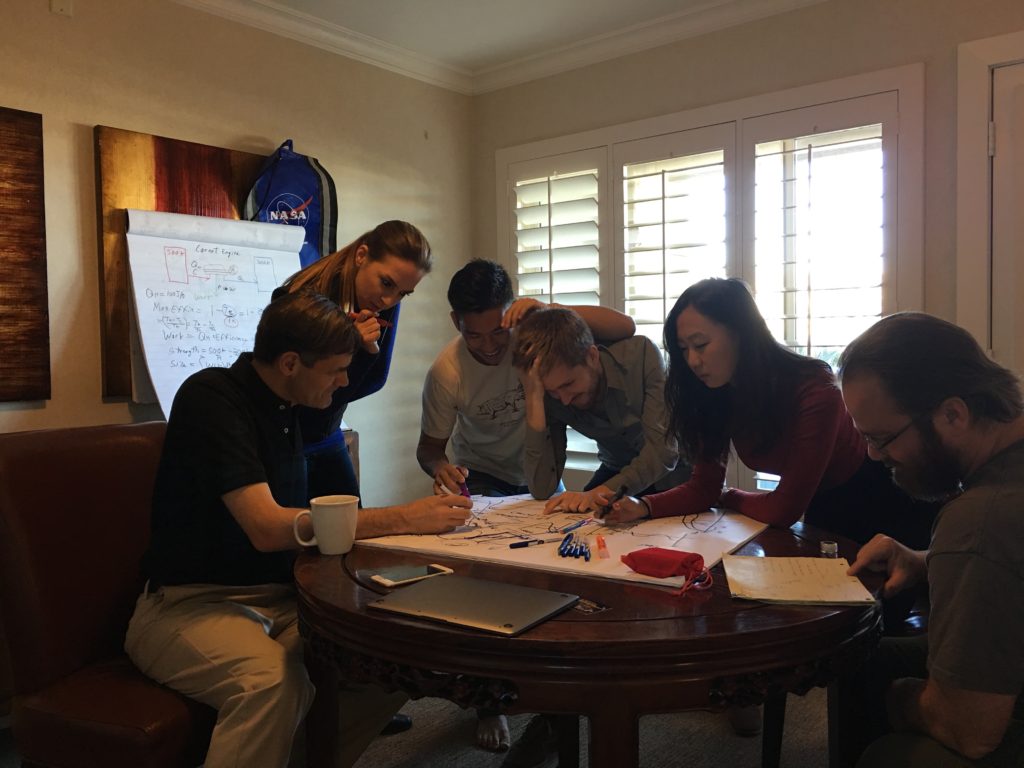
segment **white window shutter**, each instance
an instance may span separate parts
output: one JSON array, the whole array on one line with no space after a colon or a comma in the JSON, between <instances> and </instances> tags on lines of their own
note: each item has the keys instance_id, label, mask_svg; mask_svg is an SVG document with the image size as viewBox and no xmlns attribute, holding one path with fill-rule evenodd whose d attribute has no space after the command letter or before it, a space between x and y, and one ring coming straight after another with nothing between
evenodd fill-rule
<instances>
[{"instance_id":1,"label":"white window shutter","mask_svg":"<svg viewBox=\"0 0 1024 768\"><path fill-rule=\"evenodd\" d=\"M520 296L529 296L547 303L598 305L601 299L600 280L599 183L597 168L591 168L561 175L556 174L518 180L514 184L516 258Z\"/></svg>"},{"instance_id":2,"label":"white window shutter","mask_svg":"<svg viewBox=\"0 0 1024 768\"><path fill-rule=\"evenodd\" d=\"M755 144L755 278L757 302L774 336L796 351L834 363L844 346L881 316L884 256L884 176L881 123Z\"/></svg>"}]
</instances>

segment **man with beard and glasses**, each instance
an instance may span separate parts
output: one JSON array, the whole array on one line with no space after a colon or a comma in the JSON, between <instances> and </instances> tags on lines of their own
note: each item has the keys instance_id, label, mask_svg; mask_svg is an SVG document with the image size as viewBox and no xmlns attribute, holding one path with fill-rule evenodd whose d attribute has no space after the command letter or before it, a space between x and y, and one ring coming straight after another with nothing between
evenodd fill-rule
<instances>
[{"instance_id":1,"label":"man with beard and glasses","mask_svg":"<svg viewBox=\"0 0 1024 768\"><path fill-rule=\"evenodd\" d=\"M841 748L844 759L863 767L910 766L1024 766L1024 698L1024 442L1024 407L1018 377L988 358L971 336L959 327L922 313L901 313L883 319L855 340L840 357L838 373L846 406L869 446L869 455L886 463L896 482L918 497L946 500L934 526L928 551L914 551L883 535L876 536L861 549L849 572L884 571L883 596L927 580L931 604L928 634L913 638L887 638L846 701L854 704L844 715Z\"/></svg>"}]
</instances>

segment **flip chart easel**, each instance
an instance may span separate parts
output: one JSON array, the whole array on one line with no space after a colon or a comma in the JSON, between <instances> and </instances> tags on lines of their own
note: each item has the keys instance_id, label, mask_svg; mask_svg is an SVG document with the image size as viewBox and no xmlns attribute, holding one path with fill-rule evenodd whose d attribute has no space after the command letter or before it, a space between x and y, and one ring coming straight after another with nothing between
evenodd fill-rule
<instances>
[{"instance_id":1,"label":"flip chart easel","mask_svg":"<svg viewBox=\"0 0 1024 768\"><path fill-rule=\"evenodd\" d=\"M152 385L133 375L133 398L143 401L154 392L166 418L177 389L190 374L210 366L229 367L242 352L251 351L259 318L274 289L299 268L299 254L304 235L302 228L235 220L128 209L128 253L138 344L132 347L145 358L132 360L133 372L145 370Z\"/></svg>"}]
</instances>

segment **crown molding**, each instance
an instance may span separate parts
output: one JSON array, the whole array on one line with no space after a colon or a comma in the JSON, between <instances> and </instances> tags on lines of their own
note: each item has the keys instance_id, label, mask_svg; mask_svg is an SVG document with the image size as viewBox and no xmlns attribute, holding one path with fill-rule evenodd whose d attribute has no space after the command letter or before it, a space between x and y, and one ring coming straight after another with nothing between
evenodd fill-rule
<instances>
[{"instance_id":1,"label":"crown molding","mask_svg":"<svg viewBox=\"0 0 1024 768\"><path fill-rule=\"evenodd\" d=\"M473 94L483 93L527 82L642 51L823 2L827 0L710 0L697 7L575 43L546 53L475 72L473 78Z\"/></svg>"},{"instance_id":2,"label":"crown molding","mask_svg":"<svg viewBox=\"0 0 1024 768\"><path fill-rule=\"evenodd\" d=\"M473 78L472 73L417 54L386 42L264 0L173 0L179 4L319 48L437 86L468 95L473 94Z\"/></svg>"},{"instance_id":3,"label":"crown molding","mask_svg":"<svg viewBox=\"0 0 1024 768\"><path fill-rule=\"evenodd\" d=\"M822 0L709 0L683 11L565 46L552 51L484 69L472 71L454 67L377 39L285 7L269 0L173 0L179 4L307 44L393 72L466 95L485 93L623 56L826 1Z\"/></svg>"}]
</instances>

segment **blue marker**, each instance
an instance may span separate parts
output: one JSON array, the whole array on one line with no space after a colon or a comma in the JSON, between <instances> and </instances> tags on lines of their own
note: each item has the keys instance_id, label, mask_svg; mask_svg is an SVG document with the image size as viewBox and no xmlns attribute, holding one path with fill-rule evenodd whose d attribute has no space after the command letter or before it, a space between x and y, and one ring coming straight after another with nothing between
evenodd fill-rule
<instances>
[{"instance_id":1,"label":"blue marker","mask_svg":"<svg viewBox=\"0 0 1024 768\"><path fill-rule=\"evenodd\" d=\"M566 533L558 549L559 556L566 557L566 552L574 536L570 533Z\"/></svg>"},{"instance_id":2,"label":"blue marker","mask_svg":"<svg viewBox=\"0 0 1024 768\"><path fill-rule=\"evenodd\" d=\"M585 518L574 523L568 525L559 530L560 532L565 533L576 530L578 528L588 523L590 520L589 518Z\"/></svg>"}]
</instances>

